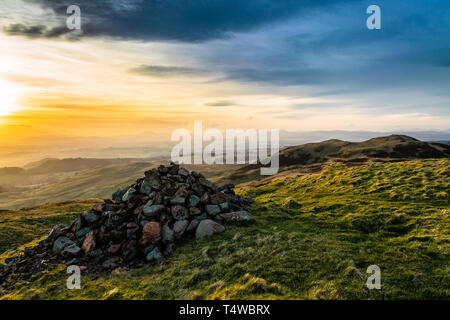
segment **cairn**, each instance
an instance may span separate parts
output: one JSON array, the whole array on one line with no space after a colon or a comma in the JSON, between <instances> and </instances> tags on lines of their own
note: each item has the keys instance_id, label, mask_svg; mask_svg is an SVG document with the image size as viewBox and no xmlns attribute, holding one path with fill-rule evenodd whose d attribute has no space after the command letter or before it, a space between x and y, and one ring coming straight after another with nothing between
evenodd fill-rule
<instances>
[{"instance_id":1,"label":"cairn","mask_svg":"<svg viewBox=\"0 0 450 320\"><path fill-rule=\"evenodd\" d=\"M162 165L145 173L145 177L138 179L133 185L117 190L112 196L112 200L108 199L76 217L72 223L55 226L44 240L35 247L26 249L23 256L11 258L7 261L7 265L0 269L0 280L10 273L27 273L46 269L50 264L63 263L70 265L78 265L84 270L95 272L120 267L139 267L151 264L162 264L168 256L172 255L177 245L193 237L198 238L207 237L225 230L224 223L250 222L254 221L248 210L253 200L234 194L232 183L219 187L209 181L201 173L191 172L172 162L169 166Z\"/></svg>"}]
</instances>

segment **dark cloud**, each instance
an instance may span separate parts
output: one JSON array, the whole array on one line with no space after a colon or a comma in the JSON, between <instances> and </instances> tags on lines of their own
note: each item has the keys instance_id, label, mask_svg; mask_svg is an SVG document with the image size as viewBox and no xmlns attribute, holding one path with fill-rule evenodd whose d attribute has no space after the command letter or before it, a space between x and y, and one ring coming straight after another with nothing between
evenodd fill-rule
<instances>
[{"instance_id":1,"label":"dark cloud","mask_svg":"<svg viewBox=\"0 0 450 320\"><path fill-rule=\"evenodd\" d=\"M206 106L213 107L223 107L232 106L236 105L235 102L227 100L220 100L222 101L217 101L203 104Z\"/></svg>"},{"instance_id":2,"label":"dark cloud","mask_svg":"<svg viewBox=\"0 0 450 320\"><path fill-rule=\"evenodd\" d=\"M30 38L57 38L64 35L69 33L70 30L64 26L59 27L49 28L43 25L39 25L29 26L22 24L16 23L18 24L12 24L4 27L5 32L10 35L21 35Z\"/></svg>"},{"instance_id":3,"label":"dark cloud","mask_svg":"<svg viewBox=\"0 0 450 320\"><path fill-rule=\"evenodd\" d=\"M62 22L66 16L66 10L69 5L75 4L80 6L83 19L83 36L107 36L125 39L144 40L201 41L230 36L230 33L250 30L271 22L281 21L294 15L304 10L341 2L349 2L342 0L282 0L184 0L132 0L120 1L64 0L32 0L30 1L45 8L53 10ZM22 27L15 27L14 34L37 37L56 37L53 31L34 26L23 23ZM6 31L12 28L7 26Z\"/></svg>"},{"instance_id":4,"label":"dark cloud","mask_svg":"<svg viewBox=\"0 0 450 320\"><path fill-rule=\"evenodd\" d=\"M170 66L144 65L138 67L131 70L131 72L143 75L158 77L170 77L183 75L188 76L198 76L203 75L208 73L206 70L195 68L186 67Z\"/></svg>"}]
</instances>

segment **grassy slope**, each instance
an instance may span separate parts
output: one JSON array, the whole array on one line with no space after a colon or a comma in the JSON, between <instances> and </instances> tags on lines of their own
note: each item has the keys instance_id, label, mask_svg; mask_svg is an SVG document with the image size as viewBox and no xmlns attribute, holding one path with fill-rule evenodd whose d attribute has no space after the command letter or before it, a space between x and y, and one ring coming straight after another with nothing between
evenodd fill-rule
<instances>
[{"instance_id":1,"label":"grassy slope","mask_svg":"<svg viewBox=\"0 0 450 320\"><path fill-rule=\"evenodd\" d=\"M66 274L63 266L35 275L30 282L14 278L4 285L5 299L37 298L46 299L71 298L94 299L118 298L129 299L215 299L305 298L344 299L397 299L450 298L450 237L449 202L450 160L423 160L389 164L373 164L348 168L337 165L329 166L321 173L276 181L268 185L240 191L255 198L254 215L258 222L250 226L228 227L226 232L208 239L190 241L179 247L165 266L155 266L131 271L118 269L95 280L87 275L82 278L82 289L71 291L65 288ZM365 286L366 268L373 264L380 266L382 273L382 290L368 290ZM301 208L291 208L285 204L289 198L301 204Z\"/></svg>"}]
</instances>

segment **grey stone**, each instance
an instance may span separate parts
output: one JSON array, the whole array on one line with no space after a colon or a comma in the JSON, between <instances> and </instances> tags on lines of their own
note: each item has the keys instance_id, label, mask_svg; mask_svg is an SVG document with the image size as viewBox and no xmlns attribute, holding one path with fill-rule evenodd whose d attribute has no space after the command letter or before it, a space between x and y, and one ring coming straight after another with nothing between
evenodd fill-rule
<instances>
[{"instance_id":1,"label":"grey stone","mask_svg":"<svg viewBox=\"0 0 450 320\"><path fill-rule=\"evenodd\" d=\"M82 215L83 219L89 224L92 224L98 221L100 218L96 213L90 210L85 212Z\"/></svg>"},{"instance_id":2,"label":"grey stone","mask_svg":"<svg viewBox=\"0 0 450 320\"><path fill-rule=\"evenodd\" d=\"M146 259L149 262L154 263L158 263L160 264L164 262L164 258L160 251L158 247L155 247L151 252L147 254Z\"/></svg>"},{"instance_id":3,"label":"grey stone","mask_svg":"<svg viewBox=\"0 0 450 320\"><path fill-rule=\"evenodd\" d=\"M179 167L178 174L181 176L185 177L189 176L189 171L186 169L182 167L180 169Z\"/></svg>"},{"instance_id":4,"label":"grey stone","mask_svg":"<svg viewBox=\"0 0 450 320\"><path fill-rule=\"evenodd\" d=\"M177 190L174 196L170 199L170 203L174 205L183 205L185 204L188 193L186 189L182 188L181 188Z\"/></svg>"},{"instance_id":5,"label":"grey stone","mask_svg":"<svg viewBox=\"0 0 450 320\"><path fill-rule=\"evenodd\" d=\"M189 198L189 207L195 207L200 203L200 199L199 197L195 195L191 195Z\"/></svg>"},{"instance_id":6,"label":"grey stone","mask_svg":"<svg viewBox=\"0 0 450 320\"><path fill-rule=\"evenodd\" d=\"M88 254L88 256L93 257L99 257L105 254L104 253L101 249L97 249L90 251Z\"/></svg>"},{"instance_id":7,"label":"grey stone","mask_svg":"<svg viewBox=\"0 0 450 320\"><path fill-rule=\"evenodd\" d=\"M55 226L45 238L44 241L46 242L50 242L52 241L59 236L62 232L62 231L68 227L68 225L64 224L60 224L56 226Z\"/></svg>"},{"instance_id":8,"label":"grey stone","mask_svg":"<svg viewBox=\"0 0 450 320\"><path fill-rule=\"evenodd\" d=\"M154 218L159 216L160 214L165 212L166 208L164 205L153 205L147 206L147 205L143 207L143 214L148 217L150 218Z\"/></svg>"},{"instance_id":9,"label":"grey stone","mask_svg":"<svg viewBox=\"0 0 450 320\"><path fill-rule=\"evenodd\" d=\"M83 228L79 230L75 233L75 235L77 238L81 238L85 236L87 234L92 230L91 227L86 227L84 228Z\"/></svg>"},{"instance_id":10,"label":"grey stone","mask_svg":"<svg viewBox=\"0 0 450 320\"><path fill-rule=\"evenodd\" d=\"M171 211L172 216L177 220L183 220L188 218L189 217L189 213L188 209L183 206L179 205L174 205L176 206L172 206Z\"/></svg>"},{"instance_id":11,"label":"grey stone","mask_svg":"<svg viewBox=\"0 0 450 320\"><path fill-rule=\"evenodd\" d=\"M74 244L74 242L68 238L63 236L62 236L58 238L57 238L53 245L53 252L57 254L61 253L64 249L64 248L73 244Z\"/></svg>"},{"instance_id":12,"label":"grey stone","mask_svg":"<svg viewBox=\"0 0 450 320\"><path fill-rule=\"evenodd\" d=\"M174 242L174 232L168 225L164 225L162 229L162 241L165 243L169 243Z\"/></svg>"},{"instance_id":13,"label":"grey stone","mask_svg":"<svg viewBox=\"0 0 450 320\"><path fill-rule=\"evenodd\" d=\"M145 178L141 185L140 189L140 193L146 194L150 194L152 192L152 188L149 181L146 179Z\"/></svg>"},{"instance_id":14,"label":"grey stone","mask_svg":"<svg viewBox=\"0 0 450 320\"><path fill-rule=\"evenodd\" d=\"M228 202L224 202L224 203L219 204L219 206L222 212L225 212L229 210L230 209L229 204Z\"/></svg>"},{"instance_id":15,"label":"grey stone","mask_svg":"<svg viewBox=\"0 0 450 320\"><path fill-rule=\"evenodd\" d=\"M113 193L112 198L115 201L121 201L125 193L127 192L128 188L123 188L119 189L115 192Z\"/></svg>"},{"instance_id":16,"label":"grey stone","mask_svg":"<svg viewBox=\"0 0 450 320\"><path fill-rule=\"evenodd\" d=\"M62 250L61 255L64 256L70 256L70 257L79 255L81 251L81 249L79 246L75 244L72 244L67 246Z\"/></svg>"},{"instance_id":17,"label":"grey stone","mask_svg":"<svg viewBox=\"0 0 450 320\"><path fill-rule=\"evenodd\" d=\"M218 191L218 187L213 183L209 181L202 177L199 180L199 182L201 185L210 189L214 192L216 192Z\"/></svg>"},{"instance_id":18,"label":"grey stone","mask_svg":"<svg viewBox=\"0 0 450 320\"><path fill-rule=\"evenodd\" d=\"M206 205L206 211L210 216L214 216L220 213L221 211L219 206L217 205Z\"/></svg>"},{"instance_id":19,"label":"grey stone","mask_svg":"<svg viewBox=\"0 0 450 320\"><path fill-rule=\"evenodd\" d=\"M130 200L131 197L136 193L138 192L133 188L129 188L123 196L122 199L122 201L126 202L126 201Z\"/></svg>"},{"instance_id":20,"label":"grey stone","mask_svg":"<svg viewBox=\"0 0 450 320\"><path fill-rule=\"evenodd\" d=\"M223 213L219 215L227 222L253 222L254 220L252 216L249 212L245 211L235 211L237 212Z\"/></svg>"},{"instance_id":21,"label":"grey stone","mask_svg":"<svg viewBox=\"0 0 450 320\"><path fill-rule=\"evenodd\" d=\"M202 213L202 214L195 216L195 220L201 220L199 221L207 219L208 217L206 213Z\"/></svg>"},{"instance_id":22,"label":"grey stone","mask_svg":"<svg viewBox=\"0 0 450 320\"><path fill-rule=\"evenodd\" d=\"M117 268L122 261L119 257L113 257L103 262L102 266L106 269L110 269Z\"/></svg>"},{"instance_id":23,"label":"grey stone","mask_svg":"<svg viewBox=\"0 0 450 320\"><path fill-rule=\"evenodd\" d=\"M163 254L164 254L165 257L171 256L175 250L176 247L175 244L171 243L167 245L165 249Z\"/></svg>"},{"instance_id":24,"label":"grey stone","mask_svg":"<svg viewBox=\"0 0 450 320\"><path fill-rule=\"evenodd\" d=\"M183 235L186 229L189 224L189 221L187 220L178 220L180 221L176 221L173 227L174 234L176 239L180 239Z\"/></svg>"},{"instance_id":25,"label":"grey stone","mask_svg":"<svg viewBox=\"0 0 450 320\"><path fill-rule=\"evenodd\" d=\"M225 231L225 227L222 225L212 220L206 219L207 220L202 220L196 230L196 238L200 238L212 236L213 234L223 232Z\"/></svg>"},{"instance_id":26,"label":"grey stone","mask_svg":"<svg viewBox=\"0 0 450 320\"><path fill-rule=\"evenodd\" d=\"M200 220L195 219L193 220L192 220L186 230L188 232L194 231L198 226L200 224Z\"/></svg>"}]
</instances>

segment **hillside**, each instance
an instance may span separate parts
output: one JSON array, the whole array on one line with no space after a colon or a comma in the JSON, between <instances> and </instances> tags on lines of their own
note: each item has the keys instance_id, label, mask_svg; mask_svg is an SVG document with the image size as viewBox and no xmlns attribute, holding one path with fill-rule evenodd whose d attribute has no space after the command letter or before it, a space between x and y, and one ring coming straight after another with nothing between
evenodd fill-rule
<instances>
[{"instance_id":1,"label":"hillside","mask_svg":"<svg viewBox=\"0 0 450 320\"><path fill-rule=\"evenodd\" d=\"M331 160L346 162L364 162L369 160L392 161L415 159L438 158L450 158L450 146L444 144L423 142L407 136L395 135L375 138L362 142L350 142L338 140L329 140L318 143L313 143L292 147L285 149L280 152L280 165L285 166L302 164L302 165L325 162Z\"/></svg>"},{"instance_id":2,"label":"hillside","mask_svg":"<svg viewBox=\"0 0 450 320\"><path fill-rule=\"evenodd\" d=\"M450 267L450 196L450 160L421 160L393 163L373 163L350 167L340 164L329 164L319 173L281 179L263 186L241 189L240 194L256 199L252 212L257 222L252 226L227 227L226 232L208 239L193 240L180 246L165 265L131 270L119 269L98 277L84 275L82 279L83 290L65 290L66 275L65 265L57 266L52 270L24 278L14 277L1 285L0 294L6 299L255 299L448 299L450 292L448 271ZM83 210L85 203L71 202L55 205L56 210L42 207L27 211L12 211L0 213L0 218L8 220L0 235L3 249L10 249L29 240L24 238L21 243L13 242L7 231L12 230L18 225L11 225L12 218L25 219L30 215L34 224L42 226L35 232L35 238L41 238L50 228L49 218L66 219L65 215L72 215ZM366 267L377 264L382 271L382 290L369 290L365 287ZM0 256L0 263L13 252L9 251ZM39 212L48 214L40 219Z\"/></svg>"},{"instance_id":3,"label":"hillside","mask_svg":"<svg viewBox=\"0 0 450 320\"><path fill-rule=\"evenodd\" d=\"M408 160L423 159L450 158L450 146L446 144L423 142L408 136L398 135L389 135L391 136L379 137L361 142L351 142L333 139L317 143L310 143L286 148L280 151L279 156L280 169L278 174L273 176L265 177L260 176L259 171L260 165L248 165L228 174L229 175L223 177L223 181L236 181L254 186L265 184L282 177L320 172L324 164L331 163L343 163L349 166L360 165L369 162L395 162Z\"/></svg>"}]
</instances>

